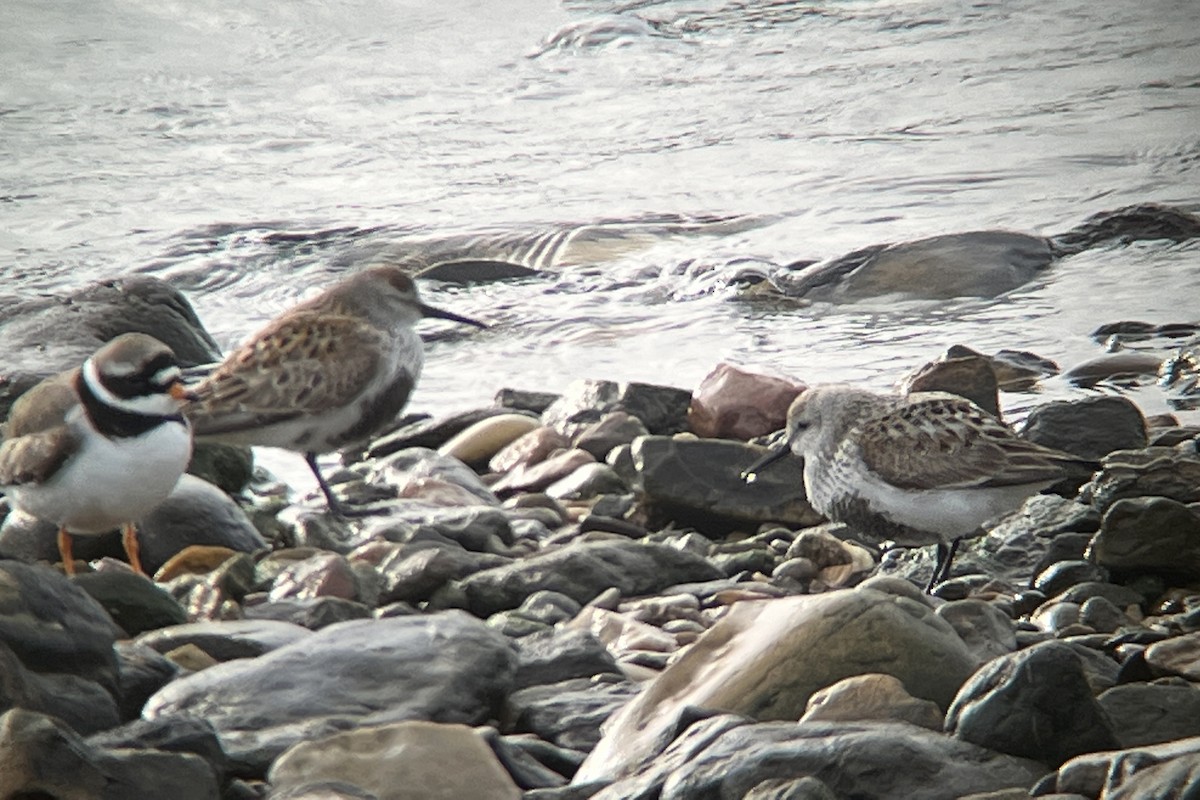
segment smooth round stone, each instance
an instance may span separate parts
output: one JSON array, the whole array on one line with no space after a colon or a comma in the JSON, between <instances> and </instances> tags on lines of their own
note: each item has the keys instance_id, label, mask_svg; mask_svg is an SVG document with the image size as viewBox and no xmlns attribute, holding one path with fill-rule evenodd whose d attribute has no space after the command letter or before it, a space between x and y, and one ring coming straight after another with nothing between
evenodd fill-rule
<instances>
[{"instance_id":1,"label":"smooth round stone","mask_svg":"<svg viewBox=\"0 0 1200 800\"><path fill-rule=\"evenodd\" d=\"M1180 676L1190 681L1200 681L1200 632L1183 635L1153 644L1145 651L1145 658L1148 665L1159 674Z\"/></svg>"},{"instance_id":2,"label":"smooth round stone","mask_svg":"<svg viewBox=\"0 0 1200 800\"><path fill-rule=\"evenodd\" d=\"M712 628L606 724L604 737L575 777L577 781L616 777L633 771L654 753L655 743L677 724L680 714L688 707L719 708L765 720L798 720L813 693L846 677L884 671L900 679L912 695L946 706L975 669L976 659L950 625L936 616L926 603L861 587L853 590L735 604Z\"/></svg>"},{"instance_id":3,"label":"smooth round stone","mask_svg":"<svg viewBox=\"0 0 1200 800\"><path fill-rule=\"evenodd\" d=\"M507 446L523 435L539 427L540 423L536 417L524 414L501 414L478 421L460 432L437 449L440 454L454 457L468 464L481 464L486 462Z\"/></svg>"},{"instance_id":4,"label":"smooth round stone","mask_svg":"<svg viewBox=\"0 0 1200 800\"><path fill-rule=\"evenodd\" d=\"M1110 601L1102 597L1093 597L1084 602L1080 609L1079 621L1097 631L1105 633L1111 633L1130 621L1125 613Z\"/></svg>"},{"instance_id":5,"label":"smooth round stone","mask_svg":"<svg viewBox=\"0 0 1200 800\"><path fill-rule=\"evenodd\" d=\"M422 798L453 798L457 800L520 800L521 793L482 736L465 725L410 721L343 732L312 741L302 742L285 751L272 765L267 779L276 790L322 781L344 781L368 791L380 800L408 800L417 786Z\"/></svg>"},{"instance_id":6,"label":"smooth round stone","mask_svg":"<svg viewBox=\"0 0 1200 800\"><path fill-rule=\"evenodd\" d=\"M882 674L865 674L844 679L814 693L800 722L826 721L891 720L910 723L941 732L943 722L943 714L934 702L915 698L906 691L903 684L894 676Z\"/></svg>"},{"instance_id":7,"label":"smooth round stone","mask_svg":"<svg viewBox=\"0 0 1200 800\"><path fill-rule=\"evenodd\" d=\"M1042 592L1048 597L1054 597L1071 586L1088 581L1105 581L1108 577L1107 570L1087 561L1081 560L1067 560L1054 563L1039 574L1034 581L1033 587Z\"/></svg>"}]
</instances>

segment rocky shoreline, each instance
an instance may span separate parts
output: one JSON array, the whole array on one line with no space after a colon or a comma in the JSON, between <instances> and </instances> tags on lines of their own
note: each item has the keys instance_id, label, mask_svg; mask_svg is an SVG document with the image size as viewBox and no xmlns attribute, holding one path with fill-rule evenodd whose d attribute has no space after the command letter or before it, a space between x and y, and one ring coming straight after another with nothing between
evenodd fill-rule
<instances>
[{"instance_id":1,"label":"rocky shoreline","mask_svg":"<svg viewBox=\"0 0 1200 800\"><path fill-rule=\"evenodd\" d=\"M504 389L489 408L441 419L412 417L330 478L346 502L375 512L347 522L316 505L290 504L278 484L252 469L246 450L205 447L173 496L140 527L149 581L112 559L117 543L81 539L76 551L96 568L71 581L43 563L55 557L53 531L15 511L0 524L0 659L0 796L95 798L515 798L571 800L737 798L1120 798L1177 796L1200 779L1200 431L1166 417L1146 419L1134 404L1115 394L1041 405L1023 422L1022 435L1101 463L1098 472L1073 476L965 543L950 580L924 595L934 548L898 550L821 519L804 500L798 459L790 458L750 486L738 474L760 455L803 383L722 365L696 389L581 381L560 396ZM997 389L1037 379L1027 360L956 350L908 377L906 388L954 390L998 411ZM172 327L193 325L172 296ZM201 331L175 335L204 344Z\"/></svg>"}]
</instances>

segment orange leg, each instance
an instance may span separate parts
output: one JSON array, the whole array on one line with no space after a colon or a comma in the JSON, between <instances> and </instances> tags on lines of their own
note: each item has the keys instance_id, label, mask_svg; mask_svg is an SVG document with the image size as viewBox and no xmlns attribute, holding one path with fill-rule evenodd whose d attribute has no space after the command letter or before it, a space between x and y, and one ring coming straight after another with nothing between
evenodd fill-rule
<instances>
[{"instance_id":1,"label":"orange leg","mask_svg":"<svg viewBox=\"0 0 1200 800\"><path fill-rule=\"evenodd\" d=\"M125 523L122 528L122 538L124 549L130 564L137 574L146 575L140 563L140 546L138 541L136 528L133 523Z\"/></svg>"},{"instance_id":2,"label":"orange leg","mask_svg":"<svg viewBox=\"0 0 1200 800\"><path fill-rule=\"evenodd\" d=\"M71 576L75 575L75 567L72 550L72 540L70 535L65 528L60 528L58 532L57 542L64 571L66 575Z\"/></svg>"}]
</instances>

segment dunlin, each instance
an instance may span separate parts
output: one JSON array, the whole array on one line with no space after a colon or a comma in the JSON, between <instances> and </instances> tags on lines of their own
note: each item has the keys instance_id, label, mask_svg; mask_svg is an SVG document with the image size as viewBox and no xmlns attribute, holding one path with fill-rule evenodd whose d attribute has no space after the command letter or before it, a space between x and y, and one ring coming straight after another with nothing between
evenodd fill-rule
<instances>
[{"instance_id":1,"label":"dunlin","mask_svg":"<svg viewBox=\"0 0 1200 800\"><path fill-rule=\"evenodd\" d=\"M141 572L135 523L167 497L188 465L192 448L191 430L180 410L185 394L175 356L165 344L140 332L121 335L100 348L80 367L41 382L15 402L5 427L6 439L0 447L0 484L15 507L59 526L58 545L66 573L74 574L71 534L100 534L121 526L126 554L135 570Z\"/></svg>"},{"instance_id":2,"label":"dunlin","mask_svg":"<svg viewBox=\"0 0 1200 800\"><path fill-rule=\"evenodd\" d=\"M743 473L746 480L790 451L804 458L804 482L809 502L822 514L866 533L911 547L937 543L938 560L927 590L948 577L950 564L960 539L977 532L984 521L1019 508L1027 498L1064 478L1067 465L1086 463L1083 459L1024 440L997 419L962 397L941 393L916 393L906 397L883 395L841 384L809 387L789 408L785 442Z\"/></svg>"},{"instance_id":3,"label":"dunlin","mask_svg":"<svg viewBox=\"0 0 1200 800\"><path fill-rule=\"evenodd\" d=\"M331 509L335 513L347 517L353 512L338 501L318 466L317 455L361 444L392 422L406 404L423 367L422 343L414 325L423 317L446 319L483 328L484 323L422 303L413 280L398 267L382 266L363 270L337 283L319 295L285 312L240 346L208 376L192 388L193 401L185 408L198 438L237 444L280 447L303 453Z\"/></svg>"}]
</instances>

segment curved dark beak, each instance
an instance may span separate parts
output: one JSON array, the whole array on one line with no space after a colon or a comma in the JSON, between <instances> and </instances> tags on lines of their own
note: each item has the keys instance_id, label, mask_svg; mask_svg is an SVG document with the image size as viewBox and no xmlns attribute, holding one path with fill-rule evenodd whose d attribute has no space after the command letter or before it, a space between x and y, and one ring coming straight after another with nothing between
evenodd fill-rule
<instances>
[{"instance_id":1,"label":"curved dark beak","mask_svg":"<svg viewBox=\"0 0 1200 800\"><path fill-rule=\"evenodd\" d=\"M477 327L483 329L487 329L488 325L479 321L444 310L420 303L419 307L423 315L427 317L449 320Z\"/></svg>"},{"instance_id":2,"label":"curved dark beak","mask_svg":"<svg viewBox=\"0 0 1200 800\"><path fill-rule=\"evenodd\" d=\"M746 484L753 483L757 478L757 474L765 468L785 457L790 451L790 447L785 443L775 447L740 473L740 477Z\"/></svg>"}]
</instances>

